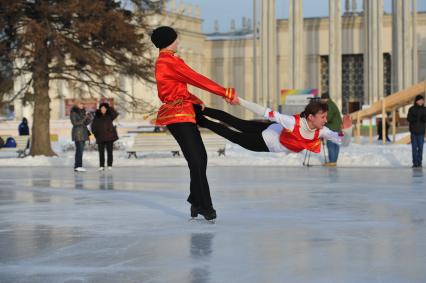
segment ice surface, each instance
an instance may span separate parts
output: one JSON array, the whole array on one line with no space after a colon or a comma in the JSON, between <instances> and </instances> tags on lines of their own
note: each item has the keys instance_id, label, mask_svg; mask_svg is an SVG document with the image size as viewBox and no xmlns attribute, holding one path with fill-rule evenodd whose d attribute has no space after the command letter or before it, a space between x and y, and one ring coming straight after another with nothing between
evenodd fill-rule
<instances>
[{"instance_id":1,"label":"ice surface","mask_svg":"<svg viewBox=\"0 0 426 283\"><path fill-rule=\"evenodd\" d=\"M171 167L145 167L116 168L111 172L97 172L94 167L85 173L74 173L71 168L57 167L27 168L0 168L0 282L108 282L290 282L295 283L358 282L426 282L426 193L425 178L422 170L382 168L297 168L285 167L211 166L208 172L214 204L219 216L215 225L202 220L189 221L189 206L185 201L189 188L188 169L183 166Z\"/></svg>"}]
</instances>

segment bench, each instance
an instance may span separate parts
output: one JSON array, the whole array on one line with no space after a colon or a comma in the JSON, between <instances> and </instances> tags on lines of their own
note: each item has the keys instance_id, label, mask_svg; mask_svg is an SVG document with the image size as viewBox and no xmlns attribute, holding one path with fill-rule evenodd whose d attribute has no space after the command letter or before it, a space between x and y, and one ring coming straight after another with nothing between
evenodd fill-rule
<instances>
[{"instance_id":1,"label":"bench","mask_svg":"<svg viewBox=\"0 0 426 283\"><path fill-rule=\"evenodd\" d=\"M10 148L1 147L0 149L0 153L3 152L15 152L18 154L18 158L22 158L27 156L27 155L26 151L30 136L11 136L4 135L0 136L4 141L6 144L7 138L11 137L15 139L16 143L16 147Z\"/></svg>"},{"instance_id":2,"label":"bench","mask_svg":"<svg viewBox=\"0 0 426 283\"><path fill-rule=\"evenodd\" d=\"M172 135L165 133L145 133L143 134L137 134L134 138L134 143L132 147L127 150L128 158L134 157L137 158L137 152L162 152L167 151L171 152L173 156L180 156L180 148L178 144ZM219 155L225 155L225 148L226 140L219 136L212 134L202 134L202 138L206 148L206 152L216 151Z\"/></svg>"},{"instance_id":3,"label":"bench","mask_svg":"<svg viewBox=\"0 0 426 283\"><path fill-rule=\"evenodd\" d=\"M132 147L127 150L128 158L134 157L137 158L136 152L154 152L169 151L175 156L179 155L179 150L180 150L179 146L175 140L172 135L164 133L145 133L141 134L134 135L134 142Z\"/></svg>"},{"instance_id":4,"label":"bench","mask_svg":"<svg viewBox=\"0 0 426 283\"><path fill-rule=\"evenodd\" d=\"M138 126L137 129L134 130L130 130L126 132L130 134L151 133L156 133L165 132L165 128L164 127L156 126L150 125L152 126Z\"/></svg>"}]
</instances>

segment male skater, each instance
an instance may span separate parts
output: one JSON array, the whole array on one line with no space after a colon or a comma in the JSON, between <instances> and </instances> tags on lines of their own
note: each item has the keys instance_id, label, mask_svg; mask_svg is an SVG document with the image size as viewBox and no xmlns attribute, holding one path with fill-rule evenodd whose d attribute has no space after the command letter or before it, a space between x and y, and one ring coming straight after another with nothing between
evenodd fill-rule
<instances>
[{"instance_id":1,"label":"male skater","mask_svg":"<svg viewBox=\"0 0 426 283\"><path fill-rule=\"evenodd\" d=\"M190 194L187 200L191 205L191 217L197 217L199 213L207 220L212 220L216 218L216 212L213 207L206 174L207 164L207 154L199 131L196 124L195 115L193 105L200 105L204 103L188 91L187 85L189 84L225 98L227 102L234 104L238 102L237 94L233 88L226 88L199 74L186 65L182 59L175 55L178 49L178 36L176 32L173 28L167 26L163 26L154 30L151 36L151 40L160 52L155 67L155 73L157 84L158 96L163 103L158 112L156 122L157 125L166 125L168 129L177 141L187 161L190 172Z\"/></svg>"}]
</instances>

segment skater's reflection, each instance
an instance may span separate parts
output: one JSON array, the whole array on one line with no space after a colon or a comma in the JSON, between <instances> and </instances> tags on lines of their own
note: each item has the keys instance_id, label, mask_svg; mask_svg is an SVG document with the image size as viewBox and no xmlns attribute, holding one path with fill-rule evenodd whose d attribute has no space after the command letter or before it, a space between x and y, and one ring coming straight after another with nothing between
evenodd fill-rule
<instances>
[{"instance_id":1,"label":"skater's reflection","mask_svg":"<svg viewBox=\"0 0 426 283\"><path fill-rule=\"evenodd\" d=\"M84 189L84 178L83 176L85 175L76 173L74 175L74 181L75 189Z\"/></svg>"},{"instance_id":2,"label":"skater's reflection","mask_svg":"<svg viewBox=\"0 0 426 283\"><path fill-rule=\"evenodd\" d=\"M42 188L47 188L51 187L51 183L52 177L50 172L42 173L36 171L36 172L32 174L32 185L33 187Z\"/></svg>"},{"instance_id":3,"label":"skater's reflection","mask_svg":"<svg viewBox=\"0 0 426 283\"><path fill-rule=\"evenodd\" d=\"M51 195L43 192L33 191L32 194L32 199L34 203L47 203L51 201Z\"/></svg>"},{"instance_id":4,"label":"skater's reflection","mask_svg":"<svg viewBox=\"0 0 426 283\"><path fill-rule=\"evenodd\" d=\"M214 233L192 233L191 236L191 257L195 265L191 272L191 283L200 283L209 282L209 277L210 275L208 259L209 259L212 253L212 241L214 237ZM199 264L203 262L205 264Z\"/></svg>"},{"instance_id":5,"label":"skater's reflection","mask_svg":"<svg viewBox=\"0 0 426 283\"><path fill-rule=\"evenodd\" d=\"M104 172L106 173L100 173L99 176L99 189L102 190L114 190L114 182L112 173L108 172Z\"/></svg>"},{"instance_id":6,"label":"skater's reflection","mask_svg":"<svg viewBox=\"0 0 426 283\"><path fill-rule=\"evenodd\" d=\"M423 172L422 168L418 169L418 168L412 170L412 177L415 178L422 178L423 176ZM422 183L423 181L423 179L413 179L413 183Z\"/></svg>"}]
</instances>

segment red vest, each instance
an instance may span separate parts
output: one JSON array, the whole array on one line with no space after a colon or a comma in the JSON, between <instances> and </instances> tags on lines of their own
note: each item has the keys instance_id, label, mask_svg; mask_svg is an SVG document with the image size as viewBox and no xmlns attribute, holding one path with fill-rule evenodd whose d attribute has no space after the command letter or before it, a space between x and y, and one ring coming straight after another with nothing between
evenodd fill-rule
<instances>
[{"instance_id":1,"label":"red vest","mask_svg":"<svg viewBox=\"0 0 426 283\"><path fill-rule=\"evenodd\" d=\"M296 153L306 149L315 153L319 153L321 150L321 143L319 137L320 130L318 128L315 132L313 140L303 138L300 132L300 119L301 119L299 115L294 115L295 121L295 125L293 131L290 131L284 128L280 135L280 143L284 146L291 151L296 152Z\"/></svg>"}]
</instances>

